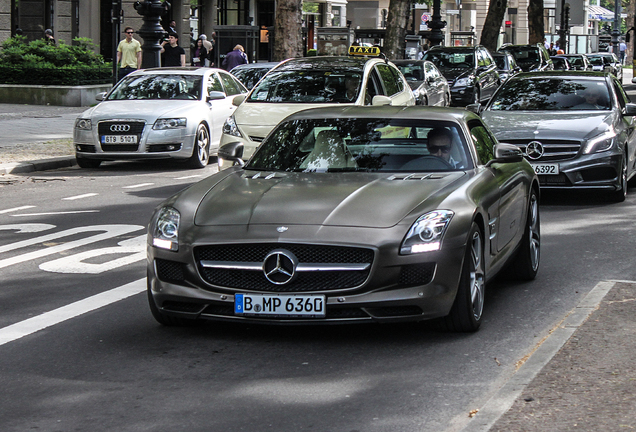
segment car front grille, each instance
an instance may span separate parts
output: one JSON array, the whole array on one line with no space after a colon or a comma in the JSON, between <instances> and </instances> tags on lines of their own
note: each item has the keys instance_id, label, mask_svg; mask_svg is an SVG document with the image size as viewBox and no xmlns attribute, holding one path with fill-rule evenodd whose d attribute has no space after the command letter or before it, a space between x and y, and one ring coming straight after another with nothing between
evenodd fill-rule
<instances>
[{"instance_id":1,"label":"car front grille","mask_svg":"<svg viewBox=\"0 0 636 432\"><path fill-rule=\"evenodd\" d=\"M374 253L371 249L336 246L277 243L261 244L200 246L193 250L199 271L205 282L217 286L235 289L268 292L301 292L324 291L353 288L362 285L369 276ZM298 272L294 279L284 284L276 284L269 281L262 270L262 263L273 250L287 250L297 257L299 265L325 266L325 270ZM223 268L222 262L235 266L248 265L252 268ZM356 265L365 268L351 270L338 268L339 264L343 266ZM202 262L221 263L216 267L205 266Z\"/></svg>"},{"instance_id":2,"label":"car front grille","mask_svg":"<svg viewBox=\"0 0 636 432\"><path fill-rule=\"evenodd\" d=\"M100 136L105 135L141 135L145 126L145 122L129 121L104 121L98 123L98 132ZM111 130L111 126L115 126L118 130ZM121 130L127 128L127 130Z\"/></svg>"},{"instance_id":3,"label":"car front grille","mask_svg":"<svg viewBox=\"0 0 636 432\"><path fill-rule=\"evenodd\" d=\"M536 141L540 142L543 147L543 155L537 159L533 159L527 158L532 162L552 162L563 161L575 158L579 153L581 146L581 142L572 140L530 140L526 139L520 140L513 140L503 139L502 142L517 145L525 155L527 145L531 142Z\"/></svg>"},{"instance_id":4,"label":"car front grille","mask_svg":"<svg viewBox=\"0 0 636 432\"><path fill-rule=\"evenodd\" d=\"M561 173L557 175L538 175L540 186L573 186L565 174Z\"/></svg>"}]
</instances>

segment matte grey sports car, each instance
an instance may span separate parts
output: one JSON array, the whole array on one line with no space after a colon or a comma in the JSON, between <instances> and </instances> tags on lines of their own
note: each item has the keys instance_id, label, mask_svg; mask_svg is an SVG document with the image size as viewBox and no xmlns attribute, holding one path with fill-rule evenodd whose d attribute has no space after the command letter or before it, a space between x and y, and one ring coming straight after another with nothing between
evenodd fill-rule
<instances>
[{"instance_id":1,"label":"matte grey sports car","mask_svg":"<svg viewBox=\"0 0 636 432\"><path fill-rule=\"evenodd\" d=\"M482 117L494 132L498 140L519 146L538 174L542 188L605 190L610 198L619 202L625 200L628 180L636 174L636 104L631 104L619 80L613 75L600 72L568 71L521 73L506 82L493 97L482 113Z\"/></svg>"},{"instance_id":2,"label":"matte grey sports car","mask_svg":"<svg viewBox=\"0 0 636 432\"><path fill-rule=\"evenodd\" d=\"M168 199L155 210L148 229L148 293L151 312L162 325L181 325L200 319L299 324L420 320L438 318L442 326L453 331L476 331L481 324L486 281L506 267L520 279L533 279L538 271L540 255L539 188L537 177L516 146L499 144L475 113L447 108L385 106L381 107L336 107L305 110L287 117L270 133L248 163L219 172ZM243 145L239 142L222 145L219 156L240 163Z\"/></svg>"}]
</instances>

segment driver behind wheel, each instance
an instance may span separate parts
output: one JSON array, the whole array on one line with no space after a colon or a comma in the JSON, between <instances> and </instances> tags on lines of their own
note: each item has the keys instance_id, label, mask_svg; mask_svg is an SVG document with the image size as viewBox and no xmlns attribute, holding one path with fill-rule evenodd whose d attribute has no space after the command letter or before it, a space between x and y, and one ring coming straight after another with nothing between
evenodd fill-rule
<instances>
[{"instance_id":1,"label":"driver behind wheel","mask_svg":"<svg viewBox=\"0 0 636 432\"><path fill-rule=\"evenodd\" d=\"M453 140L453 133L447 128L438 127L430 130L427 135L427 148L430 155L441 158L454 168L461 168L461 162L455 161L451 155Z\"/></svg>"}]
</instances>

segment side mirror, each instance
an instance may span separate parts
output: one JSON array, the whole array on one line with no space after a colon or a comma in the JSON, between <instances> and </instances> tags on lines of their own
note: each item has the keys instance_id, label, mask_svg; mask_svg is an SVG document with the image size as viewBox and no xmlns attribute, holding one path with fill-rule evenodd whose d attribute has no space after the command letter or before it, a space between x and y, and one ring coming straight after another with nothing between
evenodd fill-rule
<instances>
[{"instance_id":1,"label":"side mirror","mask_svg":"<svg viewBox=\"0 0 636 432\"><path fill-rule=\"evenodd\" d=\"M220 100L225 99L226 95L225 93L218 91L212 91L208 93L207 101L214 100Z\"/></svg>"},{"instance_id":2,"label":"side mirror","mask_svg":"<svg viewBox=\"0 0 636 432\"><path fill-rule=\"evenodd\" d=\"M241 94L236 96L235 96L232 101L232 103L234 106L238 106L246 99L247 95L245 94Z\"/></svg>"},{"instance_id":3,"label":"side mirror","mask_svg":"<svg viewBox=\"0 0 636 432\"><path fill-rule=\"evenodd\" d=\"M623 112L623 115L628 116L636 116L636 104L632 103L627 103L625 108Z\"/></svg>"},{"instance_id":4,"label":"side mirror","mask_svg":"<svg viewBox=\"0 0 636 432\"><path fill-rule=\"evenodd\" d=\"M516 145L504 143L500 143L495 145L494 152L494 159L490 160L485 166L489 166L494 163L512 163L521 162L523 159L523 153Z\"/></svg>"},{"instance_id":5,"label":"side mirror","mask_svg":"<svg viewBox=\"0 0 636 432\"><path fill-rule=\"evenodd\" d=\"M382 95L377 95L372 98L372 105L374 106L378 106L391 105L391 100L389 97Z\"/></svg>"},{"instance_id":6,"label":"side mirror","mask_svg":"<svg viewBox=\"0 0 636 432\"><path fill-rule=\"evenodd\" d=\"M101 102L102 101L104 100L107 94L107 92L99 92L95 97L96 100Z\"/></svg>"},{"instance_id":7,"label":"side mirror","mask_svg":"<svg viewBox=\"0 0 636 432\"><path fill-rule=\"evenodd\" d=\"M481 113L484 109L482 105L478 103L473 103L475 104L470 104L465 107L465 109L474 113L480 115Z\"/></svg>"},{"instance_id":8,"label":"side mirror","mask_svg":"<svg viewBox=\"0 0 636 432\"><path fill-rule=\"evenodd\" d=\"M244 147L243 143L239 142L233 142L224 145L219 148L218 153L218 158L238 163L239 166L244 166L244 161L242 160Z\"/></svg>"}]
</instances>

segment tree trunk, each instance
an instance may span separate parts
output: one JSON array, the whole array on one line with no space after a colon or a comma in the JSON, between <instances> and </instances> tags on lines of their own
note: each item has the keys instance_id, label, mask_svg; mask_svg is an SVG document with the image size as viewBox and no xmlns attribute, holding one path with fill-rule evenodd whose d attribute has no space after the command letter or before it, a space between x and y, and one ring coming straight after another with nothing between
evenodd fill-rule
<instances>
[{"instance_id":1,"label":"tree trunk","mask_svg":"<svg viewBox=\"0 0 636 432\"><path fill-rule=\"evenodd\" d=\"M529 42L531 44L543 43L545 37L544 33L543 6L543 0L529 0L528 8ZM562 49L566 49L563 46Z\"/></svg>"},{"instance_id":2,"label":"tree trunk","mask_svg":"<svg viewBox=\"0 0 636 432\"><path fill-rule=\"evenodd\" d=\"M302 57L303 53L301 24L302 20L302 0L278 0L276 7L276 14L274 26L274 34L273 61L281 61L289 58Z\"/></svg>"},{"instance_id":3,"label":"tree trunk","mask_svg":"<svg viewBox=\"0 0 636 432\"><path fill-rule=\"evenodd\" d=\"M507 6L507 0L502 0L496 1L494 0L490 2L488 11L481 34L480 44L484 46L492 52L496 51L501 27L505 14Z\"/></svg>"},{"instance_id":4,"label":"tree trunk","mask_svg":"<svg viewBox=\"0 0 636 432\"><path fill-rule=\"evenodd\" d=\"M636 45L636 29L630 33L631 43L627 43L627 47L625 61L625 65L633 65L634 53L635 52L634 48ZM627 8L627 12L626 25L628 31L635 24L636 6L636 0L630 0Z\"/></svg>"},{"instance_id":5,"label":"tree trunk","mask_svg":"<svg viewBox=\"0 0 636 432\"><path fill-rule=\"evenodd\" d=\"M390 0L388 12L385 36L383 50L388 59L400 59L404 58L405 42L406 30L409 18L411 0Z\"/></svg>"}]
</instances>

